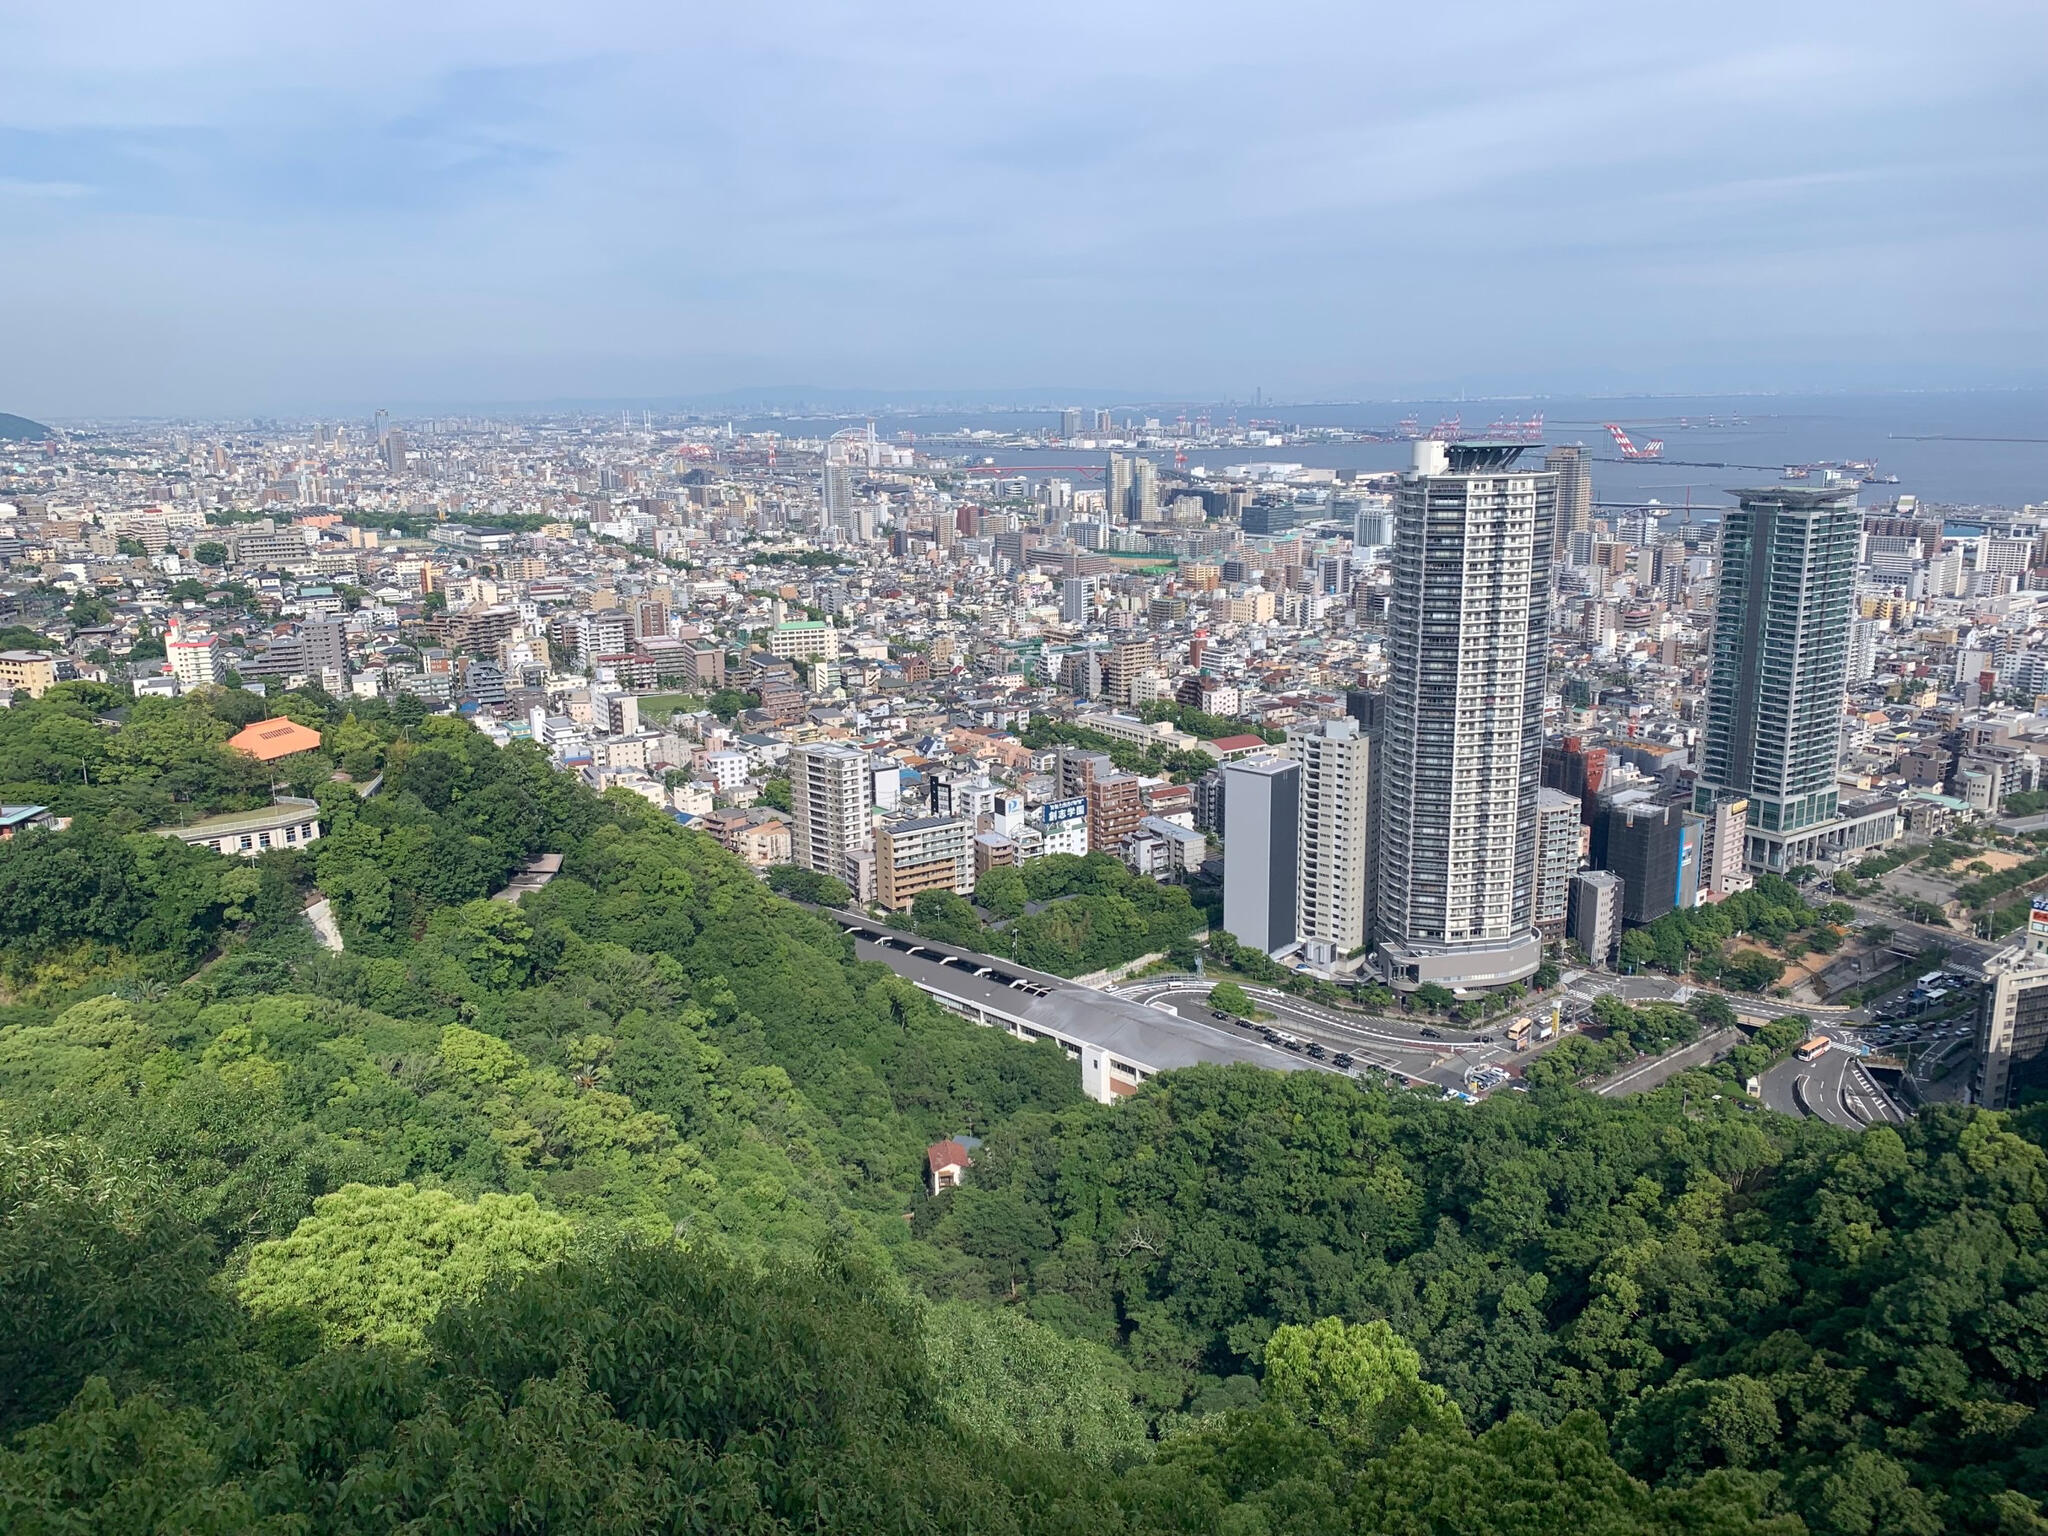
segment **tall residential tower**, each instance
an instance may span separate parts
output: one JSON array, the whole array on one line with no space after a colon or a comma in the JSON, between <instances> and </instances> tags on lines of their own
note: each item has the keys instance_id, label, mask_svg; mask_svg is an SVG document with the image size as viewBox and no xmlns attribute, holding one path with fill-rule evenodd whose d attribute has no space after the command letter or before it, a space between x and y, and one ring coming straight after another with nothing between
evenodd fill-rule
<instances>
[{"instance_id":1,"label":"tall residential tower","mask_svg":"<svg viewBox=\"0 0 2048 1536\"><path fill-rule=\"evenodd\" d=\"M1345 717L1288 728L1285 752L1300 765L1298 934L1312 963L1327 965L1361 947L1366 939L1369 850L1368 794L1371 766L1371 743L1356 719Z\"/></svg>"},{"instance_id":2,"label":"tall residential tower","mask_svg":"<svg viewBox=\"0 0 2048 1536\"><path fill-rule=\"evenodd\" d=\"M792 863L816 873L853 884L849 876L850 856L871 845L872 771L867 753L856 748L831 742L799 746L789 754L789 768L793 813Z\"/></svg>"},{"instance_id":3,"label":"tall residential tower","mask_svg":"<svg viewBox=\"0 0 2048 1536\"><path fill-rule=\"evenodd\" d=\"M1593 496L1589 460L1582 445L1561 445L1550 450L1545 457L1545 468L1558 476L1555 521L1555 550L1561 554L1566 550L1569 534L1590 532L1592 524Z\"/></svg>"},{"instance_id":4,"label":"tall residential tower","mask_svg":"<svg viewBox=\"0 0 2048 1536\"><path fill-rule=\"evenodd\" d=\"M1499 985L1523 979L1540 965L1543 944L1536 930L1537 818L1557 474L1519 467L1520 445L1421 443L1397 490L1388 634L1391 663L1381 731L1377 947L1386 978L1401 989L1434 982L1454 987Z\"/></svg>"},{"instance_id":5,"label":"tall residential tower","mask_svg":"<svg viewBox=\"0 0 2048 1536\"><path fill-rule=\"evenodd\" d=\"M1693 806L1703 816L1730 797L1747 799L1747 864L1779 875L1822 851L1837 813L1836 778L1860 522L1854 488L1802 489L1770 488L1738 492L1739 506L1724 516L1720 544L1721 569L1712 647L1701 771Z\"/></svg>"}]
</instances>

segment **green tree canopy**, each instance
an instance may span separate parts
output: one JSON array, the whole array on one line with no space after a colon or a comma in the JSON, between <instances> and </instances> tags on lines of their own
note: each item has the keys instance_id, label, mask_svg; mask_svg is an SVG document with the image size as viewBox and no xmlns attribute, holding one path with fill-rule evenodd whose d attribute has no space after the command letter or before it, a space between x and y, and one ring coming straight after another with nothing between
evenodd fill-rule
<instances>
[{"instance_id":1,"label":"green tree canopy","mask_svg":"<svg viewBox=\"0 0 2048 1536\"><path fill-rule=\"evenodd\" d=\"M289 1237L255 1246L238 1292L255 1313L305 1312L337 1340L418 1343L432 1317L446 1304L478 1299L490 1284L561 1256L569 1247L573 1226L564 1216L538 1208L532 1196L484 1195L469 1203L440 1190L420 1190L408 1183L389 1188L350 1185L321 1199Z\"/></svg>"},{"instance_id":2,"label":"green tree canopy","mask_svg":"<svg viewBox=\"0 0 2048 1536\"><path fill-rule=\"evenodd\" d=\"M981 876L974 887L974 903L998 918L1011 919L1022 916L1029 902L1029 892L1023 875L1013 866L995 866Z\"/></svg>"},{"instance_id":3,"label":"green tree canopy","mask_svg":"<svg viewBox=\"0 0 2048 1536\"><path fill-rule=\"evenodd\" d=\"M1421 1356L1382 1319L1355 1326L1333 1316L1308 1325L1282 1325L1268 1339L1263 1356L1266 1400L1335 1435L1381 1442L1387 1439L1385 1419L1397 1415L1401 1429L1417 1419L1454 1425L1461 1422L1442 1389L1421 1380Z\"/></svg>"}]
</instances>

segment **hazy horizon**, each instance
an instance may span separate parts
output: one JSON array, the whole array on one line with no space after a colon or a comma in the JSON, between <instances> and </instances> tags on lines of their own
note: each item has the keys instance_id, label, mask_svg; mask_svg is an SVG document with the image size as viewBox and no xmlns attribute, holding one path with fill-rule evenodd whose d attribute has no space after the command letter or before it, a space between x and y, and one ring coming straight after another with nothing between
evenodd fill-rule
<instances>
[{"instance_id":1,"label":"hazy horizon","mask_svg":"<svg viewBox=\"0 0 2048 1536\"><path fill-rule=\"evenodd\" d=\"M0 104L0 287L8 335L0 409L36 418L333 414L376 402L426 409L688 399L787 391L1016 400L1422 400L2007 390L2047 385L2048 8L2003 0L1951 6L1737 3L1705 13L1463 2L1429 12L1293 3L1259 16L1211 5L1041 6L1027 20L906 4L857 12L795 0L730 13L612 2L579 8L366 4L342 24L234 0L9 14L10 92ZM1021 381L1117 378L1115 390Z\"/></svg>"}]
</instances>

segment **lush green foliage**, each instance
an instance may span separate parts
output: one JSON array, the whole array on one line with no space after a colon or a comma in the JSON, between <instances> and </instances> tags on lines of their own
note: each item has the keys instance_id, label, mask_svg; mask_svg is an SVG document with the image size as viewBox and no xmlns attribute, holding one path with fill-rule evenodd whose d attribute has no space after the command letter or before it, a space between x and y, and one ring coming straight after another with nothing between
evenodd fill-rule
<instances>
[{"instance_id":1,"label":"lush green foliage","mask_svg":"<svg viewBox=\"0 0 2048 1536\"><path fill-rule=\"evenodd\" d=\"M1063 745L1108 753L1116 767L1126 772L1169 777L1176 783L1191 783L1216 766L1216 759L1199 748L1177 749L1158 743L1144 745L1063 721L1038 716L1019 736L1025 745L1037 750Z\"/></svg>"},{"instance_id":2,"label":"lush green foliage","mask_svg":"<svg viewBox=\"0 0 2048 1536\"><path fill-rule=\"evenodd\" d=\"M1285 740L1284 730L1264 728L1250 721L1206 713L1192 706L1161 700L1140 707L1140 717L1147 721L1169 721L1180 730L1207 740L1246 734L1258 736L1269 744L1279 744Z\"/></svg>"},{"instance_id":3,"label":"lush green foliage","mask_svg":"<svg viewBox=\"0 0 2048 1536\"><path fill-rule=\"evenodd\" d=\"M1815 935L1829 934L1820 944L1839 944L1835 926L1852 919L1854 910L1839 902L1812 908L1791 882L1765 874L1757 878L1754 888L1698 908L1674 910L1646 926L1626 933L1620 947L1620 960L1626 967L1652 967L1679 975L1690 969L1709 980L1719 979L1745 990L1759 991L1779 979L1785 967L1775 957L1753 948L1739 949L1724 959L1723 950L1730 940L1747 937L1783 947L1796 932L1807 931L1810 948Z\"/></svg>"},{"instance_id":4,"label":"lush green foliage","mask_svg":"<svg viewBox=\"0 0 2048 1536\"><path fill-rule=\"evenodd\" d=\"M947 1281L962 1296L1020 1291L1032 1315L1123 1350L1153 1411L1200 1411L1253 1371L1279 1328L1325 1317L1383 1318L1420 1353L1424 1372L1478 1425L1521 1410L1551 1424L1581 1410L1612 1419L1624 1464L1671 1484L1714 1470L1776 1470L1783 1496L1819 1530L1996 1527L2000 1490L2045 1491L2034 1448L2045 1317L2039 1313L2048 1158L1998 1117L1938 1108L1907 1129L1853 1136L1762 1112L1727 1075L1692 1074L1659 1094L1608 1103L1559 1087L1464 1108L1314 1075L1204 1068L1172 1075L1115 1112L1016 1121L977 1153L975 1177L931 1228L931 1241L959 1255ZM1860 1525L1842 1512L1852 1484L1886 1510Z\"/></svg>"},{"instance_id":5,"label":"lush green foliage","mask_svg":"<svg viewBox=\"0 0 2048 1536\"><path fill-rule=\"evenodd\" d=\"M1240 984L1231 980L1224 980L1216 984L1210 991L1209 1002L1213 1008L1240 1018L1252 1018L1256 1016L1256 1010L1251 998Z\"/></svg>"},{"instance_id":6,"label":"lush green foliage","mask_svg":"<svg viewBox=\"0 0 2048 1536\"><path fill-rule=\"evenodd\" d=\"M1980 879L1956 887L1955 897L1966 906L1976 908L1988 905L1998 896L2048 875L2048 854L2018 864L2004 871L1984 874Z\"/></svg>"},{"instance_id":7,"label":"lush green foliage","mask_svg":"<svg viewBox=\"0 0 2048 1536\"><path fill-rule=\"evenodd\" d=\"M205 690L180 698L131 700L97 683L66 683L0 713L0 800L47 805L62 815L94 814L106 817L111 829L127 831L263 803L269 798L274 771L298 793L327 776L334 765L311 753L270 767L226 748L225 741L239 728L274 711L260 697L238 690ZM287 711L311 708L303 696L288 696Z\"/></svg>"},{"instance_id":8,"label":"lush green foliage","mask_svg":"<svg viewBox=\"0 0 2048 1536\"><path fill-rule=\"evenodd\" d=\"M942 1302L931 1308L925 1322L926 1349L940 1401L952 1422L996 1442L1060 1449L1104 1465L1122 1467L1144 1460L1150 1450L1145 1423L1133 1406L1129 1368L1119 1356L1102 1345L1074 1339L1011 1308L991 1308L958 1302Z\"/></svg>"},{"instance_id":9,"label":"lush green foliage","mask_svg":"<svg viewBox=\"0 0 2048 1536\"><path fill-rule=\"evenodd\" d=\"M460 1201L443 1190L418 1190L412 1184L375 1188L352 1184L315 1202L313 1212L286 1238L258 1244L251 1253L238 1293L257 1317L292 1312L314 1319L330 1337L345 1341L419 1342L432 1318L451 1301L475 1301L490 1283L559 1258L568 1250L574 1226L565 1216L538 1208L532 1196L483 1195L475 1202Z\"/></svg>"},{"instance_id":10,"label":"lush green foliage","mask_svg":"<svg viewBox=\"0 0 2048 1536\"><path fill-rule=\"evenodd\" d=\"M969 901L950 890L931 889L921 892L915 897L910 908L911 919L920 935L970 950L985 947L986 939L982 925Z\"/></svg>"},{"instance_id":11,"label":"lush green foliage","mask_svg":"<svg viewBox=\"0 0 2048 1536\"><path fill-rule=\"evenodd\" d=\"M1030 902L1029 889L1022 873L1014 866L997 866L990 869L977 880L973 897L975 904L998 919L1013 919L1023 914Z\"/></svg>"},{"instance_id":12,"label":"lush green foliage","mask_svg":"<svg viewBox=\"0 0 2048 1536\"><path fill-rule=\"evenodd\" d=\"M937 1379L918 1340L916 1314L864 1271L832 1260L759 1276L668 1244L616 1248L505 1285L436 1321L420 1349L378 1347L309 1351L302 1336L220 1326L195 1333L187 1348L212 1353L215 1392L123 1391L95 1375L65 1411L0 1452L0 1524L26 1536L78 1531L581 1532L1051 1533L1189 1536L1208 1531L1646 1531L1785 1532L1759 1516L1767 1485L1724 1478L1679 1490L1652 1490L1617 1467L1590 1415L1551 1430L1519 1417L1477 1438L1438 1411L1397 1357L1371 1410L1325 1423L1329 1409L1355 1406L1341 1391L1299 1390L1210 1421L1119 1477L1109 1447L1082 1435L1072 1450L1032 1449L1003 1431L1017 1419L1115 1417L1115 1402L1017 1406L936 1329L933 1348L969 1372L965 1386ZM1055 1398L1087 1399L1088 1387L1042 1382L1043 1369L1074 1364L1075 1350L1016 1343L1032 1325L988 1317L969 1326L998 1339L965 1352L1000 1356L991 1372ZM993 1411L961 1420L947 1405L964 1397Z\"/></svg>"},{"instance_id":13,"label":"lush green foliage","mask_svg":"<svg viewBox=\"0 0 2048 1536\"><path fill-rule=\"evenodd\" d=\"M1633 1008L1610 996L1602 996L1594 1003L1593 1014L1603 1034L1598 1039L1582 1034L1565 1038L1528 1065L1525 1076L1531 1084L1568 1083L1604 1076L1637 1058L1693 1042L1700 1036L1698 1016L1674 1005L1652 1004Z\"/></svg>"},{"instance_id":14,"label":"lush green foliage","mask_svg":"<svg viewBox=\"0 0 2048 1536\"><path fill-rule=\"evenodd\" d=\"M1014 869L991 870L976 887L976 902L1005 922L986 929L970 904L950 892L922 892L911 906L913 926L924 936L987 953L1007 956L1024 965L1056 975L1073 976L1118 966L1149 953L1168 951L1202 929L1205 920L1183 887L1162 884L1136 874L1112 855L1092 854L1087 856L1053 855Z\"/></svg>"},{"instance_id":15,"label":"lush green foliage","mask_svg":"<svg viewBox=\"0 0 2048 1536\"><path fill-rule=\"evenodd\" d=\"M153 808L205 805L234 694L160 710L60 689L20 719L101 737L104 765L162 759L147 797L76 800L77 828L0 846L0 952L13 985L0 1017L0 1520L7 1531L505 1531L1388 1532L2039 1533L2048 1459L2038 1408L2048 1365L2048 1167L2040 1111L2005 1117L1937 1106L1909 1127L1852 1134L1766 1112L1739 1085L1797 1043L1802 1021L1773 1023L1721 1067L1615 1102L1570 1086L1602 1063L1727 1024L1727 1007L1600 1009L1603 1032L1540 1055L1527 1091L1471 1107L1321 1073L1202 1068L1165 1074L1116 1107L1084 1102L1064 1054L954 1020L718 848L628 795L600 801L520 747L500 753L457 724L299 700L326 732L316 784L328 836L310 850L243 865L147 834ZM1041 861L991 884L981 910L1052 903L990 930L960 898L923 903L919 926L970 923L986 945L1064 908L1112 914L1103 930L1147 946L1198 914L1184 895L1096 859ZM968 1131L986 1137L963 1188L924 1193L923 1146ZM516 907L484 898L539 850L564 854L563 873ZM347 953L313 947L297 914L315 884L340 913ZM1768 889L1748 920L1776 927L1787 905ZM387 782L366 801L331 772ZM1779 940L1831 917L1804 905Z\"/></svg>"},{"instance_id":16,"label":"lush green foliage","mask_svg":"<svg viewBox=\"0 0 2048 1536\"><path fill-rule=\"evenodd\" d=\"M795 900L844 909L851 904L851 894L843 882L796 865L775 865L766 872L767 885L771 890Z\"/></svg>"}]
</instances>

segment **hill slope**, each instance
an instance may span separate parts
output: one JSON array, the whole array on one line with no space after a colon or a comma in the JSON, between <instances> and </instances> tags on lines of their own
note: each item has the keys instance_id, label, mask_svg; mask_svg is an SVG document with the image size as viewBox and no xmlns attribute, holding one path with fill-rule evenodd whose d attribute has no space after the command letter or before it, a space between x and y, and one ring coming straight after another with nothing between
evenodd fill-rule
<instances>
[{"instance_id":1,"label":"hill slope","mask_svg":"<svg viewBox=\"0 0 2048 1536\"><path fill-rule=\"evenodd\" d=\"M1115 1107L1084 1101L1065 1054L948 1016L811 912L774 896L738 858L621 789L602 799L523 742L505 747L414 702L225 690L144 700L78 681L0 711L0 790L76 819L0 845L0 1531L718 1531L1029 1536L1463 1536L2048 1536L2048 1139L2040 1106L2007 1117L1951 1106L1862 1134L1773 1114L1742 1094L1743 1059L1613 1101L1532 1072L1528 1091L1469 1106L1331 1075L1201 1067L1164 1074ZM321 806L322 839L245 863L147 830L268 800L275 771ZM227 749L230 733L274 710L322 728L322 746L275 770ZM926 1193L924 1148L962 1130L983 1138L963 1188ZM515 907L488 898L539 851L563 853L562 872ZM300 916L315 887L331 901L347 950L317 947Z\"/></svg>"},{"instance_id":2,"label":"hill slope","mask_svg":"<svg viewBox=\"0 0 2048 1536\"><path fill-rule=\"evenodd\" d=\"M0 412L0 440L39 440L49 435L49 428L24 417Z\"/></svg>"}]
</instances>

